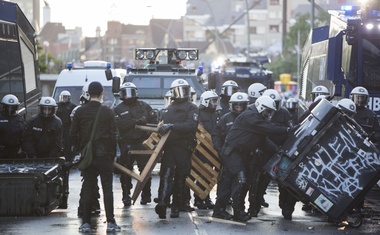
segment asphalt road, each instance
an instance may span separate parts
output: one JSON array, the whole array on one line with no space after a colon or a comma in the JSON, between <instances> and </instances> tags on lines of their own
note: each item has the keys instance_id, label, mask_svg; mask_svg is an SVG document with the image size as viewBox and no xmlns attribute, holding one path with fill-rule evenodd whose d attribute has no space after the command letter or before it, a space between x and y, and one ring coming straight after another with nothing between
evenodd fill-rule
<instances>
[{"instance_id":1,"label":"asphalt road","mask_svg":"<svg viewBox=\"0 0 380 235\"><path fill-rule=\"evenodd\" d=\"M198 210L188 213L181 213L178 219L169 219L169 209L167 213L167 219L160 220L154 211L155 202L147 205L139 205L140 198L130 208L124 208L121 199L121 190L118 175L115 175L114 182L115 216L117 222L123 230L117 234L142 234L146 235L179 234L211 235L216 234L220 235L231 234L342 234L380 234L380 188L376 185L369 193L365 201L363 225L359 228L353 228L349 226L343 227L327 222L327 216L316 212L305 212L301 210L302 203L297 203L292 221L284 220L278 205L278 191L275 183L271 183L265 196L266 201L270 204L268 208L263 208L258 218L253 218L246 223L239 223L231 221L215 221L211 216L213 210ZM81 182L81 178L78 170L72 170L70 174L70 184L69 209L54 209L49 215L38 217L0 217L0 233L16 235L41 234L67 235L77 234L81 221L77 216L77 211ZM100 215L92 217L92 234L106 234L106 227L104 209ZM152 190L153 198L157 195L159 179L158 174L153 174ZM215 187L211 194L212 198L215 198ZM103 203L100 208L104 208Z\"/></svg>"}]
</instances>

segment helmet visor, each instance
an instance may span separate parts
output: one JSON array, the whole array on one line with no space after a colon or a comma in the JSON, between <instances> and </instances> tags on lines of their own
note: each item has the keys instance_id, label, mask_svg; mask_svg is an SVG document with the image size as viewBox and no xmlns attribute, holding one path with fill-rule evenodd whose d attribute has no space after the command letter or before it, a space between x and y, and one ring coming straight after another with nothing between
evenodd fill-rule
<instances>
[{"instance_id":1,"label":"helmet visor","mask_svg":"<svg viewBox=\"0 0 380 235\"><path fill-rule=\"evenodd\" d=\"M267 108L261 113L264 118L269 121L271 120L275 112L274 110Z\"/></svg>"},{"instance_id":2,"label":"helmet visor","mask_svg":"<svg viewBox=\"0 0 380 235\"><path fill-rule=\"evenodd\" d=\"M15 115L17 114L18 106L19 105L9 105L3 104L2 109L3 114L8 115Z\"/></svg>"},{"instance_id":3,"label":"helmet visor","mask_svg":"<svg viewBox=\"0 0 380 235\"><path fill-rule=\"evenodd\" d=\"M62 102L66 103L70 101L70 96L66 95L60 95L59 97L59 101Z\"/></svg>"},{"instance_id":4,"label":"helmet visor","mask_svg":"<svg viewBox=\"0 0 380 235\"><path fill-rule=\"evenodd\" d=\"M247 106L247 102L237 102L235 103L231 103L231 111L235 113L242 113L245 109L246 111Z\"/></svg>"},{"instance_id":5,"label":"helmet visor","mask_svg":"<svg viewBox=\"0 0 380 235\"><path fill-rule=\"evenodd\" d=\"M124 88L126 89L121 89L120 92L120 99L126 99L135 98L137 95L136 89L132 88Z\"/></svg>"},{"instance_id":6,"label":"helmet visor","mask_svg":"<svg viewBox=\"0 0 380 235\"><path fill-rule=\"evenodd\" d=\"M231 86L227 86L223 88L223 90L222 94L227 96L231 96L239 90L238 87Z\"/></svg>"},{"instance_id":7,"label":"helmet visor","mask_svg":"<svg viewBox=\"0 0 380 235\"><path fill-rule=\"evenodd\" d=\"M39 106L39 112L40 116L45 117L50 117L54 115L55 113L55 107L53 106Z\"/></svg>"},{"instance_id":8,"label":"helmet visor","mask_svg":"<svg viewBox=\"0 0 380 235\"><path fill-rule=\"evenodd\" d=\"M178 87L173 87L172 90L172 98L174 99L178 99L189 98L190 92L190 87L188 86L176 86Z\"/></svg>"},{"instance_id":9,"label":"helmet visor","mask_svg":"<svg viewBox=\"0 0 380 235\"><path fill-rule=\"evenodd\" d=\"M352 94L351 97L352 101L359 107L365 107L368 103L368 97L367 95L359 94Z\"/></svg>"}]
</instances>

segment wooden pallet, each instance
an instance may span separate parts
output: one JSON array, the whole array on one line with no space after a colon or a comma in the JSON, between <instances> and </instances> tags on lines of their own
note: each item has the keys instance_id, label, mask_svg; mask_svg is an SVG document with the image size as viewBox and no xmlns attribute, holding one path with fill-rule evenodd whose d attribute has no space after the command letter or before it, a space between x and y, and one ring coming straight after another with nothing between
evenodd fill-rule
<instances>
[{"instance_id":1,"label":"wooden pallet","mask_svg":"<svg viewBox=\"0 0 380 235\"><path fill-rule=\"evenodd\" d=\"M198 125L198 128L196 134L197 141L197 145L193 154L192 155L192 168L190 174L186 179L186 184L196 195L202 199L205 199L217 182L218 177L221 170L221 162L219 157L215 149L213 148L211 136L203 127L202 125Z\"/></svg>"},{"instance_id":2,"label":"wooden pallet","mask_svg":"<svg viewBox=\"0 0 380 235\"><path fill-rule=\"evenodd\" d=\"M193 154L192 155L192 168L190 174L186 179L186 184L199 198L204 199L209 194L217 182L218 176L221 169L221 161L215 149L213 148L212 141L210 134L204 129L202 125L199 125L196 133L197 145ZM115 163L115 167L119 169L123 173L132 177L138 181L132 197L133 205L151 175L151 173L155 166L158 162L162 152L163 147L168 137L170 132L162 137L161 137L154 131L144 143L144 146L149 150L153 152L147 164L141 174L139 175L131 171L118 163Z\"/></svg>"}]
</instances>

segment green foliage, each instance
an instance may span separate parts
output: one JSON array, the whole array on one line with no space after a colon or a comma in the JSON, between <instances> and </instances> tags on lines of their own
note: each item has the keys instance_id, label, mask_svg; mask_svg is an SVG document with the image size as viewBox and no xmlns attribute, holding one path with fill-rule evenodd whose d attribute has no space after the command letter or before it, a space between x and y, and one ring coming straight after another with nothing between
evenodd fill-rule
<instances>
[{"instance_id":1,"label":"green foliage","mask_svg":"<svg viewBox=\"0 0 380 235\"><path fill-rule=\"evenodd\" d=\"M296 23L290 27L285 39L282 55L276 58L272 59L272 63L268 65L268 69L273 72L273 77L275 80L279 80L279 75L283 73L288 73L294 75L291 77L295 78L297 75L297 60L298 34L299 36L299 49L302 50L303 46L307 39L310 32L310 19L311 17L309 13L304 14L298 14L295 21ZM316 27L324 25L328 25L330 20L330 15L325 11L319 13L315 19L315 23Z\"/></svg>"}]
</instances>

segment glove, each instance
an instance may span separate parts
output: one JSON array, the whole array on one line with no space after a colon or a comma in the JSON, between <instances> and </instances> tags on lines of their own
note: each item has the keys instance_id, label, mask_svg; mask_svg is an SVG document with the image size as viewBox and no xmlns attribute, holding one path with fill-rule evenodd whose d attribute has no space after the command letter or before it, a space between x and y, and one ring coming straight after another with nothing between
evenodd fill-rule
<instances>
[{"instance_id":1,"label":"glove","mask_svg":"<svg viewBox=\"0 0 380 235\"><path fill-rule=\"evenodd\" d=\"M163 125L159 127L158 132L161 136L165 135L167 133L173 128L173 124L163 124Z\"/></svg>"},{"instance_id":2,"label":"glove","mask_svg":"<svg viewBox=\"0 0 380 235\"><path fill-rule=\"evenodd\" d=\"M79 154L75 156L72 162L74 163L72 164L76 164L80 162L81 158L81 157Z\"/></svg>"},{"instance_id":3,"label":"glove","mask_svg":"<svg viewBox=\"0 0 380 235\"><path fill-rule=\"evenodd\" d=\"M147 118L144 116L142 116L137 122L137 124L142 125L148 124L147 123Z\"/></svg>"},{"instance_id":4,"label":"glove","mask_svg":"<svg viewBox=\"0 0 380 235\"><path fill-rule=\"evenodd\" d=\"M302 124L298 124L292 127L288 128L288 133L291 133L298 129L301 125Z\"/></svg>"}]
</instances>

